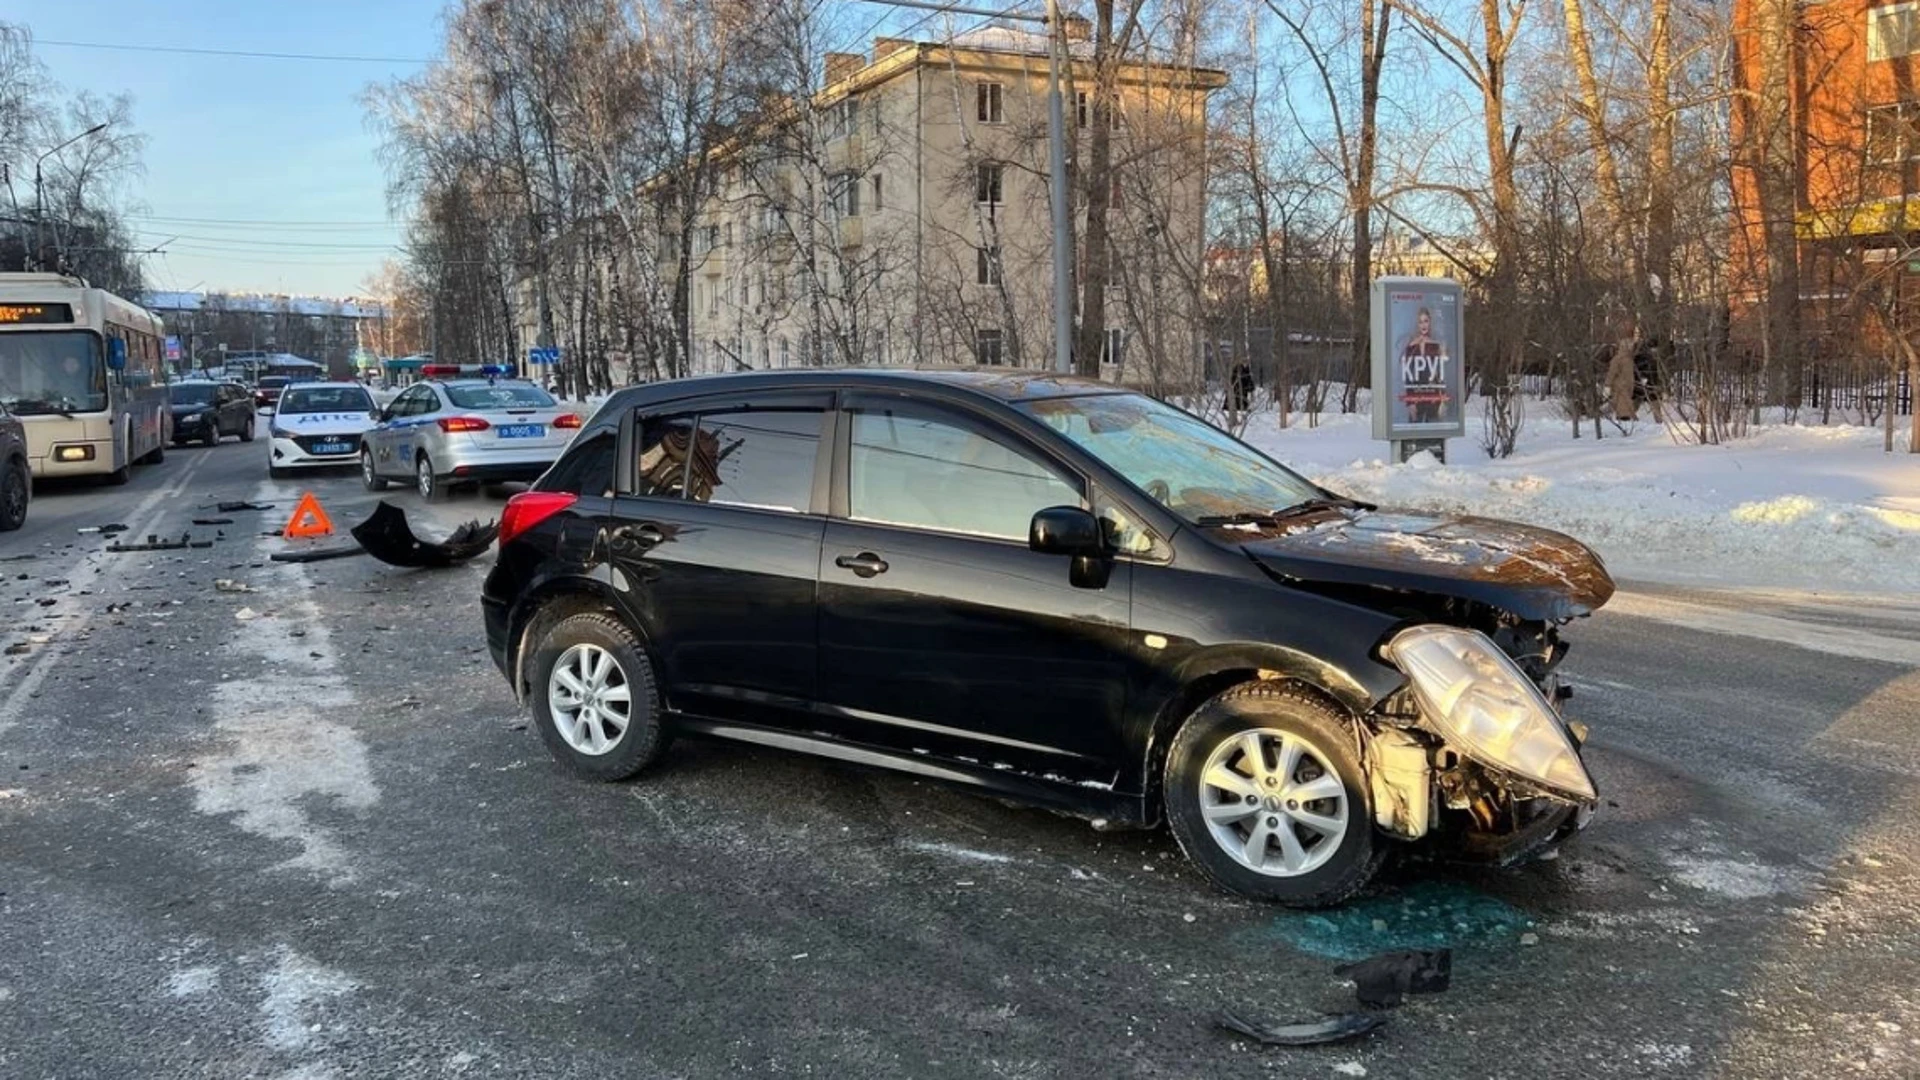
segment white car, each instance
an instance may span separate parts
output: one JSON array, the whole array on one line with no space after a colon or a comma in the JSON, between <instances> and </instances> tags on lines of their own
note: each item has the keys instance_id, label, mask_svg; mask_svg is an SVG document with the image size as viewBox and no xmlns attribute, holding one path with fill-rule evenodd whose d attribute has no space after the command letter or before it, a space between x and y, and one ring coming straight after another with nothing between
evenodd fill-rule
<instances>
[{"instance_id":1,"label":"white car","mask_svg":"<svg viewBox=\"0 0 1920 1080\"><path fill-rule=\"evenodd\" d=\"M295 469L356 464L363 434L376 425L374 400L364 386L353 382L313 382L288 385L282 392L270 424L269 475L278 479Z\"/></svg>"}]
</instances>

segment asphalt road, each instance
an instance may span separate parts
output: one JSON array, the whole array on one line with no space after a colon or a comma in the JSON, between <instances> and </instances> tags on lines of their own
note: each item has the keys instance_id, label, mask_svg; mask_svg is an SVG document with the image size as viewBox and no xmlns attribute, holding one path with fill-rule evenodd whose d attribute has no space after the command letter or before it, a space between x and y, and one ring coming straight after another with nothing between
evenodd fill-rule
<instances>
[{"instance_id":1,"label":"asphalt road","mask_svg":"<svg viewBox=\"0 0 1920 1080\"><path fill-rule=\"evenodd\" d=\"M1594 726L1593 767L1609 803L1592 828L1556 860L1509 871L1406 866L1348 909L1317 915L1285 913L1210 893L1162 834L1109 833L895 776L753 749L683 741L643 780L613 787L576 782L552 765L485 656L476 599L484 566L406 573L359 558L296 566L268 563L274 529L304 486L346 523L372 506L351 474L280 484L265 480L264 444L172 451L125 488L44 490L24 531L0 539L0 640L27 650L0 658L0 1077L723 1076L1299 1077L1912 1076L1920 1073L1920 745L1920 614L1906 597L1841 609L1808 598L1638 591L1572 631L1576 712ZM1452 990L1408 1002L1368 1041L1305 1050L1262 1049L1213 1028L1223 1005L1278 1022L1313 1018L1352 1001L1331 969L1344 958L1428 943L1456 949ZM223 536L209 549L114 555L75 528L109 521L145 534ZM205 504L244 497L278 504L225 526L191 527ZM498 513L498 495L434 507L423 532Z\"/></svg>"}]
</instances>

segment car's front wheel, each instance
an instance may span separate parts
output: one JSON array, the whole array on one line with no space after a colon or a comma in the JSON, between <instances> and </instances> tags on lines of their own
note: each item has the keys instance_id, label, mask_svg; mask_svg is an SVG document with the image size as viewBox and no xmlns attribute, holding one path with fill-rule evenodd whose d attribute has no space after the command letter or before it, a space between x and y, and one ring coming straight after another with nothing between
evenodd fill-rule
<instances>
[{"instance_id":1,"label":"car's front wheel","mask_svg":"<svg viewBox=\"0 0 1920 1080\"><path fill-rule=\"evenodd\" d=\"M30 473L25 463L13 462L0 467L0 531L12 531L21 528L27 518L31 487Z\"/></svg>"},{"instance_id":2,"label":"car's front wheel","mask_svg":"<svg viewBox=\"0 0 1920 1080\"><path fill-rule=\"evenodd\" d=\"M374 457L371 449L363 445L360 454L360 469L364 487L371 492L377 492L385 490L389 483L378 475Z\"/></svg>"},{"instance_id":3,"label":"car's front wheel","mask_svg":"<svg viewBox=\"0 0 1920 1080\"><path fill-rule=\"evenodd\" d=\"M573 771L589 778L611 781L629 778L650 764L664 747L658 696L651 666L631 631L614 616L601 612L582 612L559 620L543 635L532 656L532 709L536 725L551 754Z\"/></svg>"},{"instance_id":4,"label":"car's front wheel","mask_svg":"<svg viewBox=\"0 0 1920 1080\"><path fill-rule=\"evenodd\" d=\"M239 435L240 441L245 442L253 442L255 435L255 420L253 415L249 415L246 419Z\"/></svg>"},{"instance_id":5,"label":"car's front wheel","mask_svg":"<svg viewBox=\"0 0 1920 1080\"><path fill-rule=\"evenodd\" d=\"M1283 683L1261 682L1235 687L1206 702L1185 721L1171 745L1164 775L1163 797L1170 826L1183 851L1209 879L1224 890L1247 897L1304 907L1338 904L1365 886L1377 871L1384 855L1373 835L1366 783L1349 720L1312 693Z\"/></svg>"}]
</instances>

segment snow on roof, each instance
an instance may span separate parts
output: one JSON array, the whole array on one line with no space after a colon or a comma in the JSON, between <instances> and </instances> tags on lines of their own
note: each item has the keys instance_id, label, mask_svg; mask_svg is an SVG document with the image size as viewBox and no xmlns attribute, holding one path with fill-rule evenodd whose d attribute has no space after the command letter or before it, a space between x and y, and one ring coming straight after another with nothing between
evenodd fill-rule
<instances>
[{"instance_id":1,"label":"snow on roof","mask_svg":"<svg viewBox=\"0 0 1920 1080\"><path fill-rule=\"evenodd\" d=\"M288 313L305 316L333 316L363 319L378 318L384 315L384 307L378 303L349 299L332 299L319 297L265 296L167 291L147 292L142 300L147 308L160 313L209 309L259 313Z\"/></svg>"},{"instance_id":2,"label":"snow on roof","mask_svg":"<svg viewBox=\"0 0 1920 1080\"><path fill-rule=\"evenodd\" d=\"M1044 32L1002 25L989 25L955 35L952 39L952 44L959 47L1044 56L1049 55L1049 38ZM1091 41L1071 41L1069 45L1069 53L1076 58L1091 58L1094 52Z\"/></svg>"}]
</instances>

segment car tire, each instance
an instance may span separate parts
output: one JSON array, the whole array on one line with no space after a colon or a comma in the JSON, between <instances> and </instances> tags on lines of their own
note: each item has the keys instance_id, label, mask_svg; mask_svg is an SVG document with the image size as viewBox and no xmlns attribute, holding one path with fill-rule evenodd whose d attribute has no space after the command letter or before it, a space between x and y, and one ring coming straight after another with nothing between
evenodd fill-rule
<instances>
[{"instance_id":1,"label":"car tire","mask_svg":"<svg viewBox=\"0 0 1920 1080\"><path fill-rule=\"evenodd\" d=\"M361 475L365 489L371 492L377 492L384 491L388 486L388 481L378 476L372 451L367 447L363 445L360 455L360 467Z\"/></svg>"},{"instance_id":2,"label":"car tire","mask_svg":"<svg viewBox=\"0 0 1920 1080\"><path fill-rule=\"evenodd\" d=\"M552 757L580 776L608 782L631 778L654 762L666 745L653 669L630 628L609 613L591 611L566 616L547 630L532 654L530 703L535 724ZM582 703L576 708L567 708L568 701Z\"/></svg>"},{"instance_id":3,"label":"car tire","mask_svg":"<svg viewBox=\"0 0 1920 1080\"><path fill-rule=\"evenodd\" d=\"M24 525L31 499L31 475L25 462L15 461L9 463L0 475L0 532L17 530Z\"/></svg>"},{"instance_id":4,"label":"car tire","mask_svg":"<svg viewBox=\"0 0 1920 1080\"><path fill-rule=\"evenodd\" d=\"M1190 861L1218 888L1239 896L1305 908L1340 904L1370 883L1387 854L1374 835L1368 789L1350 719L1307 689L1279 682L1258 682L1232 688L1201 705L1184 721L1169 748L1161 794L1171 830ZM1303 788L1314 798L1290 799Z\"/></svg>"},{"instance_id":5,"label":"car tire","mask_svg":"<svg viewBox=\"0 0 1920 1080\"><path fill-rule=\"evenodd\" d=\"M202 439L207 447L214 447L218 445L221 439L221 434L217 421L209 426L208 430Z\"/></svg>"},{"instance_id":6,"label":"car tire","mask_svg":"<svg viewBox=\"0 0 1920 1080\"><path fill-rule=\"evenodd\" d=\"M255 436L255 419L253 415L249 415L246 419L239 436L241 442L245 443L249 443L253 441Z\"/></svg>"},{"instance_id":7,"label":"car tire","mask_svg":"<svg viewBox=\"0 0 1920 1080\"><path fill-rule=\"evenodd\" d=\"M428 455L422 453L417 457L415 469L415 487L422 500L429 503L441 502L445 494L445 486L434 473L432 462Z\"/></svg>"}]
</instances>

